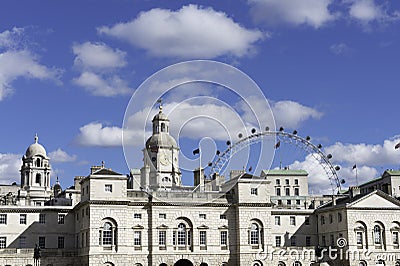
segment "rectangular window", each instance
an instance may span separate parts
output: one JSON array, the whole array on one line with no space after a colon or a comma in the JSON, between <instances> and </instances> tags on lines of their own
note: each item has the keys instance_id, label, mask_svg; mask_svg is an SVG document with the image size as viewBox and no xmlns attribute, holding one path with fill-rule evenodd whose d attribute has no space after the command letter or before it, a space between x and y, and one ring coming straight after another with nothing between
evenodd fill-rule
<instances>
[{"instance_id":1,"label":"rectangular window","mask_svg":"<svg viewBox=\"0 0 400 266\"><path fill-rule=\"evenodd\" d=\"M6 247L6 237L0 237L0 249L5 249Z\"/></svg>"},{"instance_id":2,"label":"rectangular window","mask_svg":"<svg viewBox=\"0 0 400 266\"><path fill-rule=\"evenodd\" d=\"M41 213L40 215L39 213L39 223L41 224L45 224L46 221L45 216L46 218L45 214Z\"/></svg>"},{"instance_id":3,"label":"rectangular window","mask_svg":"<svg viewBox=\"0 0 400 266\"><path fill-rule=\"evenodd\" d=\"M199 218L202 219L206 219L206 214L201 214L203 213L199 214Z\"/></svg>"},{"instance_id":4,"label":"rectangular window","mask_svg":"<svg viewBox=\"0 0 400 266\"><path fill-rule=\"evenodd\" d=\"M26 242L26 237L24 236L20 236L19 239L19 248L25 248L27 247Z\"/></svg>"},{"instance_id":5,"label":"rectangular window","mask_svg":"<svg viewBox=\"0 0 400 266\"><path fill-rule=\"evenodd\" d=\"M298 179L294 179L294 181L295 185L299 185L299 183Z\"/></svg>"},{"instance_id":6,"label":"rectangular window","mask_svg":"<svg viewBox=\"0 0 400 266\"><path fill-rule=\"evenodd\" d=\"M276 194L277 196L281 196L281 188L277 187L279 188L276 188Z\"/></svg>"},{"instance_id":7,"label":"rectangular window","mask_svg":"<svg viewBox=\"0 0 400 266\"><path fill-rule=\"evenodd\" d=\"M275 236L275 245L276 247L280 247L281 245L281 236Z\"/></svg>"},{"instance_id":8,"label":"rectangular window","mask_svg":"<svg viewBox=\"0 0 400 266\"><path fill-rule=\"evenodd\" d=\"M176 244L176 231L173 231L173 236L172 240L174 247Z\"/></svg>"},{"instance_id":9,"label":"rectangular window","mask_svg":"<svg viewBox=\"0 0 400 266\"><path fill-rule=\"evenodd\" d=\"M356 241L357 245L363 245L363 233L361 232L356 232Z\"/></svg>"},{"instance_id":10,"label":"rectangular window","mask_svg":"<svg viewBox=\"0 0 400 266\"><path fill-rule=\"evenodd\" d=\"M112 192L112 185L110 184L105 184L105 192Z\"/></svg>"},{"instance_id":11,"label":"rectangular window","mask_svg":"<svg viewBox=\"0 0 400 266\"><path fill-rule=\"evenodd\" d=\"M321 225L325 224L325 217L323 216L321 216Z\"/></svg>"},{"instance_id":12,"label":"rectangular window","mask_svg":"<svg viewBox=\"0 0 400 266\"><path fill-rule=\"evenodd\" d=\"M292 236L290 239L291 243L291 246L296 246L296 236Z\"/></svg>"},{"instance_id":13,"label":"rectangular window","mask_svg":"<svg viewBox=\"0 0 400 266\"><path fill-rule=\"evenodd\" d=\"M220 217L220 219L224 220L228 219L227 218L225 214L221 214Z\"/></svg>"},{"instance_id":14,"label":"rectangular window","mask_svg":"<svg viewBox=\"0 0 400 266\"><path fill-rule=\"evenodd\" d=\"M299 188L294 188L294 192L295 196L299 196Z\"/></svg>"},{"instance_id":15,"label":"rectangular window","mask_svg":"<svg viewBox=\"0 0 400 266\"><path fill-rule=\"evenodd\" d=\"M399 232L395 231L392 233L392 240L394 245L399 245Z\"/></svg>"},{"instance_id":16,"label":"rectangular window","mask_svg":"<svg viewBox=\"0 0 400 266\"><path fill-rule=\"evenodd\" d=\"M134 245L137 246L141 246L141 231L135 231L134 234Z\"/></svg>"},{"instance_id":17,"label":"rectangular window","mask_svg":"<svg viewBox=\"0 0 400 266\"><path fill-rule=\"evenodd\" d=\"M275 216L275 225L280 225L281 223L281 221L280 216Z\"/></svg>"},{"instance_id":18,"label":"rectangular window","mask_svg":"<svg viewBox=\"0 0 400 266\"><path fill-rule=\"evenodd\" d=\"M311 237L310 236L306 236L306 246L311 246Z\"/></svg>"},{"instance_id":19,"label":"rectangular window","mask_svg":"<svg viewBox=\"0 0 400 266\"><path fill-rule=\"evenodd\" d=\"M333 218L332 214L329 214L329 223L333 223Z\"/></svg>"},{"instance_id":20,"label":"rectangular window","mask_svg":"<svg viewBox=\"0 0 400 266\"><path fill-rule=\"evenodd\" d=\"M290 225L296 225L296 223L295 216L290 216Z\"/></svg>"},{"instance_id":21,"label":"rectangular window","mask_svg":"<svg viewBox=\"0 0 400 266\"><path fill-rule=\"evenodd\" d=\"M338 213L338 222L341 222L342 220L342 214L340 213Z\"/></svg>"},{"instance_id":22,"label":"rectangular window","mask_svg":"<svg viewBox=\"0 0 400 266\"><path fill-rule=\"evenodd\" d=\"M278 200L277 203L278 205L282 205L282 200Z\"/></svg>"},{"instance_id":23,"label":"rectangular window","mask_svg":"<svg viewBox=\"0 0 400 266\"><path fill-rule=\"evenodd\" d=\"M65 214L58 214L58 224L64 224L65 220Z\"/></svg>"},{"instance_id":24,"label":"rectangular window","mask_svg":"<svg viewBox=\"0 0 400 266\"><path fill-rule=\"evenodd\" d=\"M321 240L323 248L324 247L326 246L326 240L325 236L322 236Z\"/></svg>"},{"instance_id":25,"label":"rectangular window","mask_svg":"<svg viewBox=\"0 0 400 266\"><path fill-rule=\"evenodd\" d=\"M251 195L258 195L258 189L256 188L251 188Z\"/></svg>"},{"instance_id":26,"label":"rectangular window","mask_svg":"<svg viewBox=\"0 0 400 266\"><path fill-rule=\"evenodd\" d=\"M42 249L44 249L46 245L45 244L46 241L44 240L46 240L44 236L39 236L39 242L38 240L39 244L39 247Z\"/></svg>"},{"instance_id":27,"label":"rectangular window","mask_svg":"<svg viewBox=\"0 0 400 266\"><path fill-rule=\"evenodd\" d=\"M310 221L309 217L305 217L305 225L310 225Z\"/></svg>"},{"instance_id":28,"label":"rectangular window","mask_svg":"<svg viewBox=\"0 0 400 266\"><path fill-rule=\"evenodd\" d=\"M301 204L300 200L296 200L296 205L300 205Z\"/></svg>"},{"instance_id":29,"label":"rectangular window","mask_svg":"<svg viewBox=\"0 0 400 266\"><path fill-rule=\"evenodd\" d=\"M89 207L87 207L86 210L86 215L89 216Z\"/></svg>"},{"instance_id":30,"label":"rectangular window","mask_svg":"<svg viewBox=\"0 0 400 266\"><path fill-rule=\"evenodd\" d=\"M0 224L7 224L7 214L0 214Z\"/></svg>"},{"instance_id":31,"label":"rectangular window","mask_svg":"<svg viewBox=\"0 0 400 266\"><path fill-rule=\"evenodd\" d=\"M58 247L59 249L63 249L65 244L65 237L63 236L59 236L58 239Z\"/></svg>"},{"instance_id":32,"label":"rectangular window","mask_svg":"<svg viewBox=\"0 0 400 266\"><path fill-rule=\"evenodd\" d=\"M206 244L206 231L199 231L199 242L200 246L205 246Z\"/></svg>"},{"instance_id":33,"label":"rectangular window","mask_svg":"<svg viewBox=\"0 0 400 266\"><path fill-rule=\"evenodd\" d=\"M27 222L27 215L25 214L20 214L20 224L26 224Z\"/></svg>"},{"instance_id":34,"label":"rectangular window","mask_svg":"<svg viewBox=\"0 0 400 266\"><path fill-rule=\"evenodd\" d=\"M134 219L141 219L142 217L143 216L139 213L134 213Z\"/></svg>"},{"instance_id":35,"label":"rectangular window","mask_svg":"<svg viewBox=\"0 0 400 266\"><path fill-rule=\"evenodd\" d=\"M166 246L166 231L159 231L159 246Z\"/></svg>"},{"instance_id":36,"label":"rectangular window","mask_svg":"<svg viewBox=\"0 0 400 266\"><path fill-rule=\"evenodd\" d=\"M89 246L90 245L89 241L90 243L89 232L86 232L85 235L86 242L86 246Z\"/></svg>"},{"instance_id":37,"label":"rectangular window","mask_svg":"<svg viewBox=\"0 0 400 266\"><path fill-rule=\"evenodd\" d=\"M221 231L220 234L220 242L221 246L227 246L227 240L228 232L226 231Z\"/></svg>"},{"instance_id":38,"label":"rectangular window","mask_svg":"<svg viewBox=\"0 0 400 266\"><path fill-rule=\"evenodd\" d=\"M291 200L287 200L287 205L290 206L291 204Z\"/></svg>"},{"instance_id":39,"label":"rectangular window","mask_svg":"<svg viewBox=\"0 0 400 266\"><path fill-rule=\"evenodd\" d=\"M286 196L290 196L290 188L285 188L285 194Z\"/></svg>"},{"instance_id":40,"label":"rectangular window","mask_svg":"<svg viewBox=\"0 0 400 266\"><path fill-rule=\"evenodd\" d=\"M334 240L334 236L332 235L330 235L330 245L333 246L335 245Z\"/></svg>"},{"instance_id":41,"label":"rectangular window","mask_svg":"<svg viewBox=\"0 0 400 266\"><path fill-rule=\"evenodd\" d=\"M285 179L285 184L287 185L291 184L289 182L289 179Z\"/></svg>"},{"instance_id":42,"label":"rectangular window","mask_svg":"<svg viewBox=\"0 0 400 266\"><path fill-rule=\"evenodd\" d=\"M35 206L41 206L41 202L35 202Z\"/></svg>"},{"instance_id":43,"label":"rectangular window","mask_svg":"<svg viewBox=\"0 0 400 266\"><path fill-rule=\"evenodd\" d=\"M162 219L166 219L166 214L164 213L159 213L159 218Z\"/></svg>"},{"instance_id":44,"label":"rectangular window","mask_svg":"<svg viewBox=\"0 0 400 266\"><path fill-rule=\"evenodd\" d=\"M276 185L280 185L280 179L276 179Z\"/></svg>"}]
</instances>

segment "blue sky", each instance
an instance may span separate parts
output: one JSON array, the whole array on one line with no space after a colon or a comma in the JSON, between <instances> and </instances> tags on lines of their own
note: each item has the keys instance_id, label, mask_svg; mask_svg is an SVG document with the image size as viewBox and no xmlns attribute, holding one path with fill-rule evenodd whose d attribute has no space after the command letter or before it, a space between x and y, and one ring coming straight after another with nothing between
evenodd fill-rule
<instances>
[{"instance_id":1,"label":"blue sky","mask_svg":"<svg viewBox=\"0 0 400 266\"><path fill-rule=\"evenodd\" d=\"M315 142L322 143L326 152L334 154L333 162L343 167L340 174L350 184L354 183L352 165L357 164L359 178L364 181L377 176L386 168L399 168L400 152L393 147L400 141L397 119L398 114L400 53L400 3L396 1L356 0L275 0L223 1L133 1L126 0L100 1L6 1L2 2L0 13L0 118L0 183L19 182L20 159L36 133L52 158L53 180L58 175L64 187L71 185L74 175L87 175L91 165L99 165L103 159L106 165L122 173L128 173L120 138L125 111L133 92L151 75L167 66L187 60L210 59L233 65L251 77L262 90L269 102L278 126L283 125L288 131L296 128L302 136L310 135ZM204 137L204 133L194 134L182 149L188 157L196 142L196 137ZM204 89L207 95L225 97L212 86ZM141 167L141 146L135 146L137 157L134 166ZM297 165L307 167L307 159L300 157ZM321 184L315 176L314 185Z\"/></svg>"}]
</instances>

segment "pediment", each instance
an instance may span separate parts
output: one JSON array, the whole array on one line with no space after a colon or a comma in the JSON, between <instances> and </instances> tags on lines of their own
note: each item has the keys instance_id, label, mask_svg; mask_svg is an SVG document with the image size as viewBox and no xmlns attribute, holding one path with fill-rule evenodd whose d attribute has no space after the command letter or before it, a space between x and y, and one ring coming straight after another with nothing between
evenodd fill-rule
<instances>
[{"instance_id":1,"label":"pediment","mask_svg":"<svg viewBox=\"0 0 400 266\"><path fill-rule=\"evenodd\" d=\"M400 209L400 206L398 201L394 199L387 195L380 195L384 193L374 193L366 196L348 205L350 206L347 207L354 208L396 208Z\"/></svg>"}]
</instances>

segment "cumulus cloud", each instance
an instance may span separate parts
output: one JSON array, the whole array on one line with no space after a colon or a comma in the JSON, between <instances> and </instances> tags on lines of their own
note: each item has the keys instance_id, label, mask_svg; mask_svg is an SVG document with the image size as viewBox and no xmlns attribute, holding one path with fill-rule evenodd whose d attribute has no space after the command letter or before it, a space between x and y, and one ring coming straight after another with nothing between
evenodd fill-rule
<instances>
[{"instance_id":1,"label":"cumulus cloud","mask_svg":"<svg viewBox=\"0 0 400 266\"><path fill-rule=\"evenodd\" d=\"M250 0L248 1L251 6L251 12L255 21L272 25L282 23L296 26L299 25L307 25L315 28L319 28L336 19L336 15L330 11L329 7L333 1L331 0L282 0L278 1L274 0Z\"/></svg>"},{"instance_id":2,"label":"cumulus cloud","mask_svg":"<svg viewBox=\"0 0 400 266\"><path fill-rule=\"evenodd\" d=\"M398 11L396 11L390 14L388 10L388 6L381 5L377 4L374 0L348 0L347 3L350 4L349 9L349 16L359 22L365 25L369 23L374 21L381 22L386 22L396 20L400 18Z\"/></svg>"},{"instance_id":3,"label":"cumulus cloud","mask_svg":"<svg viewBox=\"0 0 400 266\"><path fill-rule=\"evenodd\" d=\"M141 12L137 18L129 22L123 23L119 23L111 27L105 26L98 28L99 33L111 36L128 42L147 51L151 56L166 57L177 57L186 58L190 57L213 58L224 55L232 55L237 57L241 57L250 54L254 52L254 44L264 38L265 34L257 30L248 29L235 22L225 13L216 11L211 8L203 8L196 5L187 5L176 11L169 10L165 9L155 8L145 12Z\"/></svg>"},{"instance_id":4,"label":"cumulus cloud","mask_svg":"<svg viewBox=\"0 0 400 266\"><path fill-rule=\"evenodd\" d=\"M75 66L92 69L93 68L99 69L110 68L116 68L125 66L127 64L126 59L126 52L117 49L115 50L109 47L103 43L98 43L87 42L80 44L74 44L72 48L75 55L74 64Z\"/></svg>"},{"instance_id":5,"label":"cumulus cloud","mask_svg":"<svg viewBox=\"0 0 400 266\"><path fill-rule=\"evenodd\" d=\"M22 163L21 159L23 155L17 154L4 154L0 153L0 183L3 184L10 184L13 182L19 182L20 178L19 171Z\"/></svg>"},{"instance_id":6,"label":"cumulus cloud","mask_svg":"<svg viewBox=\"0 0 400 266\"><path fill-rule=\"evenodd\" d=\"M59 78L61 71L55 68L50 68L44 65L40 64L38 56L29 50L20 39L23 38L24 30L20 28L15 28L10 31L5 31L0 34L0 101L14 92L14 88L12 87L12 83L19 78L30 78L44 80L52 80L59 84L60 84Z\"/></svg>"},{"instance_id":7,"label":"cumulus cloud","mask_svg":"<svg viewBox=\"0 0 400 266\"><path fill-rule=\"evenodd\" d=\"M75 55L74 66L81 69L80 76L73 79L73 83L83 88L91 94L95 96L111 97L119 95L124 95L132 93L132 89L128 86L128 82L120 77L120 76L114 73L115 69L122 68L127 64L126 59L126 53L120 50L115 50L103 43L96 43L86 42L82 44L74 44L72 48Z\"/></svg>"},{"instance_id":8,"label":"cumulus cloud","mask_svg":"<svg viewBox=\"0 0 400 266\"><path fill-rule=\"evenodd\" d=\"M58 149L54 151L49 153L49 158L50 158L52 162L62 162L60 163L67 162L71 162L76 160L77 156L75 155L70 155L62 149L58 148Z\"/></svg>"},{"instance_id":9,"label":"cumulus cloud","mask_svg":"<svg viewBox=\"0 0 400 266\"><path fill-rule=\"evenodd\" d=\"M272 111L274 115L275 121L277 126L282 126L292 128L296 128L300 126L303 122L309 119L320 119L324 114L315 109L310 107L305 106L297 102L287 100L285 101L280 101L272 103Z\"/></svg>"},{"instance_id":10,"label":"cumulus cloud","mask_svg":"<svg viewBox=\"0 0 400 266\"><path fill-rule=\"evenodd\" d=\"M89 71L86 71L81 73L79 77L73 79L74 83L82 87L91 94L95 96L103 96L108 97L113 96L130 94L132 91L129 87L126 81L122 79L117 75L112 75L108 76L108 75L97 74Z\"/></svg>"},{"instance_id":11,"label":"cumulus cloud","mask_svg":"<svg viewBox=\"0 0 400 266\"><path fill-rule=\"evenodd\" d=\"M122 142L122 129L118 127L113 126L113 127L106 126L101 123L93 122L83 126L79 129L80 131L79 135L77 136L76 140L79 145L86 146L99 146L108 147L117 146L121 146Z\"/></svg>"},{"instance_id":12,"label":"cumulus cloud","mask_svg":"<svg viewBox=\"0 0 400 266\"><path fill-rule=\"evenodd\" d=\"M368 144L364 143L354 144L346 144L339 142L335 143L335 144L325 148L325 151L332 154L334 162L342 162L350 164L365 165L377 166L391 164L397 164L400 160L400 153L394 149L395 145L400 141L400 138L396 138L392 139L384 140L383 144Z\"/></svg>"},{"instance_id":13,"label":"cumulus cloud","mask_svg":"<svg viewBox=\"0 0 400 266\"><path fill-rule=\"evenodd\" d=\"M262 114L261 120L267 117L268 112L264 109L258 110L262 104L257 104L256 99L250 99L252 104L252 110L245 108L243 101L235 106L231 106L211 97L194 97L177 103L172 101L163 105L163 112L168 115L171 122L170 127L171 134L178 139L183 138L197 139L205 137L209 137L215 140L226 140L231 138L235 141L239 132L245 134L255 127L257 122L254 118L254 113ZM315 109L290 101L279 101L272 104L272 111L280 126L292 128L296 128L309 119L319 119L323 114ZM114 126L107 126L97 122L92 122L80 128L80 132L77 138L78 143L85 146L120 146L123 128ZM149 108L146 108L128 116L125 121L124 140L124 144L143 147L145 139L151 135L151 120L158 110ZM261 125L273 126L272 118L268 118L270 121L260 121Z\"/></svg>"}]
</instances>

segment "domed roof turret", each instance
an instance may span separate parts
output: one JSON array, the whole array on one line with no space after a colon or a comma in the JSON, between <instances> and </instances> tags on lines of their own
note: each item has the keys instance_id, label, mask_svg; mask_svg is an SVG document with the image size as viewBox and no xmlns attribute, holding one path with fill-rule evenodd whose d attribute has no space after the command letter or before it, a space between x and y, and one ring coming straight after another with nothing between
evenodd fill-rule
<instances>
[{"instance_id":1,"label":"domed roof turret","mask_svg":"<svg viewBox=\"0 0 400 266\"><path fill-rule=\"evenodd\" d=\"M46 150L45 149L42 145L38 143L38 137L36 133L35 138L35 143L31 144L26 151L25 156L27 158L31 158L31 157L39 155L45 158L47 158Z\"/></svg>"},{"instance_id":2,"label":"domed roof turret","mask_svg":"<svg viewBox=\"0 0 400 266\"><path fill-rule=\"evenodd\" d=\"M162 147L166 147L170 148L172 147L177 148L177 144L174 138L168 134L164 133L159 133L161 134L153 134L146 142L146 147L155 147L153 146Z\"/></svg>"}]
</instances>

